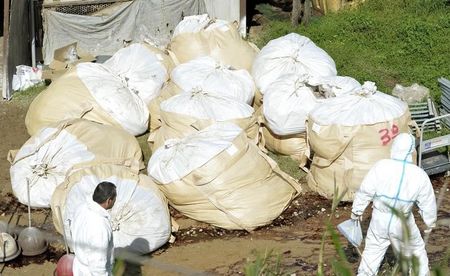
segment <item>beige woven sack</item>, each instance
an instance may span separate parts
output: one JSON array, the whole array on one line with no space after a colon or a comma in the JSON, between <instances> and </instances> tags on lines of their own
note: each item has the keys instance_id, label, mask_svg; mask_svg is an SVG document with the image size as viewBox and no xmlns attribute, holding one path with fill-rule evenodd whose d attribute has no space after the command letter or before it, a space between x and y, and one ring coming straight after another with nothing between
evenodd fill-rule
<instances>
[{"instance_id":1,"label":"beige woven sack","mask_svg":"<svg viewBox=\"0 0 450 276\"><path fill-rule=\"evenodd\" d=\"M89 120L119 127L121 126L105 111L97 104L95 100L89 92L87 88L79 78L75 67L70 70L51 84L48 88L40 93L31 103L25 118L25 123L29 134L32 136L43 127L53 124L61 120L72 118L83 118Z\"/></svg>"},{"instance_id":2,"label":"beige woven sack","mask_svg":"<svg viewBox=\"0 0 450 276\"><path fill-rule=\"evenodd\" d=\"M142 100L133 92L128 90L119 78L113 74L105 67L100 64L82 63L70 70L54 82L34 99L29 108L25 118L25 123L29 134L33 135L42 128L57 122L68 119L83 118L92 121L121 128L124 129L133 135L140 135L148 129L148 121L149 113L148 108ZM85 82L80 77L79 72L83 73L85 77ZM85 84L88 83L94 91L90 91ZM94 93L101 102L94 98Z\"/></svg>"},{"instance_id":3,"label":"beige woven sack","mask_svg":"<svg viewBox=\"0 0 450 276\"><path fill-rule=\"evenodd\" d=\"M69 175L63 183L57 187L53 195L51 203L54 227L60 233L65 232L71 245L70 225L78 206L88 200L92 200L93 191L100 181L109 181L117 186L117 197L114 206L110 211L114 243L114 248L125 248L139 254L146 254L160 247L169 240L171 233L171 220L166 199L149 176L138 174L138 169L112 163L110 164L104 163L100 165L88 166Z\"/></svg>"},{"instance_id":4,"label":"beige woven sack","mask_svg":"<svg viewBox=\"0 0 450 276\"><path fill-rule=\"evenodd\" d=\"M225 31L221 28L216 28L208 31L202 30L200 32L192 33L182 33L175 36L169 45L169 49L173 52L180 63L184 63L195 58L203 56L210 56L221 62L232 66L238 69L245 69L250 72L252 67L253 61L259 50L255 45L242 39L235 25L231 23L226 26L227 30Z\"/></svg>"},{"instance_id":5,"label":"beige woven sack","mask_svg":"<svg viewBox=\"0 0 450 276\"><path fill-rule=\"evenodd\" d=\"M260 128L262 129L261 142L261 146L266 148L270 151L284 155L290 156L290 157L298 162L301 167L305 165L309 155L309 148L307 144L306 137L306 133L304 133L293 135L289 135L281 136L274 133L265 125Z\"/></svg>"},{"instance_id":6,"label":"beige woven sack","mask_svg":"<svg viewBox=\"0 0 450 276\"><path fill-rule=\"evenodd\" d=\"M150 132L154 132L156 130L161 127L161 115L160 104L164 101L175 95L180 94L181 90L176 84L169 80L167 83L165 83L163 87L159 96L151 101L148 107L149 108L150 116L150 124L149 126Z\"/></svg>"},{"instance_id":7,"label":"beige woven sack","mask_svg":"<svg viewBox=\"0 0 450 276\"><path fill-rule=\"evenodd\" d=\"M28 205L27 192L27 179L30 184L30 203L32 207L49 207L52 194L55 188L64 181L65 175L70 171L88 164L99 164L103 162L115 162L134 167L145 168L142 159L142 152L138 142L135 137L118 128L80 119L75 119L61 122L43 129L27 141L19 151L10 151L8 158L11 163L11 183L14 193L21 203Z\"/></svg>"},{"instance_id":8,"label":"beige woven sack","mask_svg":"<svg viewBox=\"0 0 450 276\"><path fill-rule=\"evenodd\" d=\"M202 166L192 171L182 179L166 184L160 184L159 188L166 196L172 206L187 216L197 220L202 221L227 229L243 229L250 231L258 227L269 224L283 212L289 204L302 190L300 184L279 169L275 161L267 156L254 144L250 142L243 131L232 142L231 146L214 157Z\"/></svg>"},{"instance_id":9,"label":"beige woven sack","mask_svg":"<svg viewBox=\"0 0 450 276\"><path fill-rule=\"evenodd\" d=\"M187 115L161 111L162 126L156 131L150 133L148 140L150 148L154 151L161 146L163 146L165 141L169 139L182 138L188 135L196 132L216 123L216 121L209 119L198 119ZM258 119L259 114L255 112L251 117L226 121L235 124L245 131L248 138L257 143L259 138L258 133L259 126Z\"/></svg>"},{"instance_id":10,"label":"beige woven sack","mask_svg":"<svg viewBox=\"0 0 450 276\"><path fill-rule=\"evenodd\" d=\"M409 131L409 125L411 121L410 112L407 110L402 116L393 120L369 125L347 126L336 125L318 126L310 117L307 124L308 139L314 155L308 177L308 186L313 190L325 197L332 199L334 194L334 185L336 184L339 194L345 190L348 190L342 200L347 201L352 201L354 196L367 172L379 159L390 158L390 149L393 139L396 134Z\"/></svg>"}]
</instances>

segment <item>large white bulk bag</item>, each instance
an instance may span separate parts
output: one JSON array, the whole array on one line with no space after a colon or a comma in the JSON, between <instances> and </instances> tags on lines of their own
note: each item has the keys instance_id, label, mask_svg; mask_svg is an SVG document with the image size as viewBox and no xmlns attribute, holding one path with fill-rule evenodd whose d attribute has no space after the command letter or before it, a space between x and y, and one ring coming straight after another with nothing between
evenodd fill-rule
<instances>
[{"instance_id":1,"label":"large white bulk bag","mask_svg":"<svg viewBox=\"0 0 450 276\"><path fill-rule=\"evenodd\" d=\"M185 92L172 97L161 103L161 112L162 126L156 131L150 134L149 141L153 150L163 145L166 140L176 138L181 138L187 135L198 131L216 122L233 122L243 129L247 134L249 138L256 141L258 134L258 119L252 107L244 103L228 97L216 95L213 93L201 90L194 90L196 91Z\"/></svg>"},{"instance_id":2,"label":"large white bulk bag","mask_svg":"<svg viewBox=\"0 0 450 276\"><path fill-rule=\"evenodd\" d=\"M183 18L183 20L178 23L173 32L172 38L173 37L175 37L181 34L186 33L193 33L201 31L203 29L207 28L210 23L211 23L211 19L209 18L208 14L203 14L201 15L197 15L187 16Z\"/></svg>"},{"instance_id":3,"label":"large white bulk bag","mask_svg":"<svg viewBox=\"0 0 450 276\"><path fill-rule=\"evenodd\" d=\"M317 46L308 38L295 33L291 33L282 37L272 40L265 46L261 50L255 59L252 68L252 75L255 80L257 88L264 94L267 86L282 75L290 73L295 74L307 74L312 77L319 76L336 76L337 74L335 63L331 57L323 50Z\"/></svg>"},{"instance_id":4,"label":"large white bulk bag","mask_svg":"<svg viewBox=\"0 0 450 276\"><path fill-rule=\"evenodd\" d=\"M185 215L196 220L203 221L227 229L242 229L251 230L257 227L267 224L280 215L294 197L302 190L298 183L280 170L274 161L261 152L255 144L250 143L242 129L231 123L218 123L182 139L168 140L165 145L154 152L148 164L148 174L156 180L160 189L167 197L171 205Z\"/></svg>"},{"instance_id":5,"label":"large white bulk bag","mask_svg":"<svg viewBox=\"0 0 450 276\"><path fill-rule=\"evenodd\" d=\"M314 155L311 166L311 172L308 177L308 184L311 189L328 198L333 198L335 183L340 192L348 190L343 200L348 201L352 200L365 175L375 162L384 158L389 158L392 140L398 133L409 132L408 125L411 119L407 104L398 99L378 91L373 83L366 82L359 91L351 94L329 99L318 105L310 112L307 126L308 140Z\"/></svg>"},{"instance_id":6,"label":"large white bulk bag","mask_svg":"<svg viewBox=\"0 0 450 276\"><path fill-rule=\"evenodd\" d=\"M201 57L179 65L171 72L171 81L175 83L182 91L190 91L195 88L199 88L208 91L233 98L251 105L252 103L256 88L253 79L247 70L240 69L236 69L215 60L209 56Z\"/></svg>"},{"instance_id":7,"label":"large white bulk bag","mask_svg":"<svg viewBox=\"0 0 450 276\"><path fill-rule=\"evenodd\" d=\"M122 128L133 135L139 135L145 132L148 128L149 112L148 108L141 98L132 91L123 80L107 67L101 64L89 63L81 63L60 77L34 99L30 106L25 119L25 123L29 134L33 135L42 128L65 119L82 118L97 122Z\"/></svg>"},{"instance_id":8,"label":"large white bulk bag","mask_svg":"<svg viewBox=\"0 0 450 276\"><path fill-rule=\"evenodd\" d=\"M305 123L308 113L314 108L318 102L314 93L313 87L312 87L306 83L307 77L304 75L289 74L281 77L268 86L263 98L263 114L268 126L272 132L278 135L288 135L301 133L305 131Z\"/></svg>"},{"instance_id":9,"label":"large white bulk bag","mask_svg":"<svg viewBox=\"0 0 450 276\"><path fill-rule=\"evenodd\" d=\"M64 230L69 240L69 245L74 242L90 242L73 240L70 234L70 224L78 207L87 201L92 199L93 192L98 184L103 181L109 181L116 185L117 191L117 196L114 207L110 210L114 244L115 249L123 248L136 253L145 254L155 250L167 242L171 233L171 221L166 199L157 188L152 179L145 175L138 174L138 170L132 170L124 166L108 164L93 166L79 170L69 175L63 183L56 188L51 204L54 224L56 229L60 234ZM64 226L60 224L61 219L58 213L58 206L61 211Z\"/></svg>"},{"instance_id":10,"label":"large white bulk bag","mask_svg":"<svg viewBox=\"0 0 450 276\"><path fill-rule=\"evenodd\" d=\"M154 98L158 96L162 86L168 79L168 74L167 70L163 64L163 57L153 53L149 48L142 44L133 44L125 48L122 48L103 64L108 67L113 73L120 77L130 90L135 93L147 104Z\"/></svg>"},{"instance_id":11,"label":"large white bulk bag","mask_svg":"<svg viewBox=\"0 0 450 276\"><path fill-rule=\"evenodd\" d=\"M358 81L353 78L346 76L334 76L320 77L321 76L309 79L308 82L311 85L317 86L318 90L322 93L325 98L338 97L349 93L356 92L361 89L361 85Z\"/></svg>"},{"instance_id":12,"label":"large white bulk bag","mask_svg":"<svg viewBox=\"0 0 450 276\"><path fill-rule=\"evenodd\" d=\"M12 189L14 194L22 204L28 205L27 188L27 181L30 185L30 207L50 207L50 202L53 192L58 185L63 182L67 172L81 166L105 162L122 162L131 166L142 167L142 155L140 147L135 137L118 128L80 119L65 121L58 124L44 128L34 135L14 154L11 150L9 158L11 163L10 173Z\"/></svg>"},{"instance_id":13,"label":"large white bulk bag","mask_svg":"<svg viewBox=\"0 0 450 276\"><path fill-rule=\"evenodd\" d=\"M172 40L169 45L169 49L174 53L179 63L183 63L201 56L210 56L218 61L232 66L237 69L245 69L250 71L255 57L259 49L253 44L243 39L235 25L231 23L221 20L214 20L210 19L204 15L185 17L176 28Z\"/></svg>"},{"instance_id":14,"label":"large white bulk bag","mask_svg":"<svg viewBox=\"0 0 450 276\"><path fill-rule=\"evenodd\" d=\"M154 130L160 126L160 103L169 98L184 91L191 91L194 89L199 88L215 94L227 96L251 105L254 97L256 88L253 79L247 70L241 70L234 69L215 60L208 56L197 58L186 63L178 65L171 73L170 82L166 84L162 90L160 95L150 103L149 107L151 119L150 124L150 129Z\"/></svg>"}]
</instances>

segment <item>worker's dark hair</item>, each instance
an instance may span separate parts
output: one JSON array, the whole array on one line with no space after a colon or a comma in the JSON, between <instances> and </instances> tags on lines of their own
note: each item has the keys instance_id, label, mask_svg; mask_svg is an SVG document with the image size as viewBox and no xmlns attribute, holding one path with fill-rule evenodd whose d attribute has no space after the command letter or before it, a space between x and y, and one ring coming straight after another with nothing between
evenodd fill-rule
<instances>
[{"instance_id":1,"label":"worker's dark hair","mask_svg":"<svg viewBox=\"0 0 450 276\"><path fill-rule=\"evenodd\" d=\"M114 199L117 195L116 191L116 187L113 183L105 181L99 183L95 189L93 195L93 200L99 204L100 204L104 203L107 199L111 198Z\"/></svg>"}]
</instances>

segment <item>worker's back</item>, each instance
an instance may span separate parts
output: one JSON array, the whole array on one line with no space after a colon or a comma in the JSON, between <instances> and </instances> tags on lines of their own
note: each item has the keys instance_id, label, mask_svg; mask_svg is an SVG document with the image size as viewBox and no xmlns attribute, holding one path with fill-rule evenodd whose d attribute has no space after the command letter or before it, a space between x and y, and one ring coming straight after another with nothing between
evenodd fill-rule
<instances>
[{"instance_id":1,"label":"worker's back","mask_svg":"<svg viewBox=\"0 0 450 276\"><path fill-rule=\"evenodd\" d=\"M112 232L109 214L106 210L94 201L89 201L77 209L71 228L72 232L72 240L75 257L73 268L74 276L81 275L85 276L94 274L97 275L111 275L113 260L113 245Z\"/></svg>"}]
</instances>

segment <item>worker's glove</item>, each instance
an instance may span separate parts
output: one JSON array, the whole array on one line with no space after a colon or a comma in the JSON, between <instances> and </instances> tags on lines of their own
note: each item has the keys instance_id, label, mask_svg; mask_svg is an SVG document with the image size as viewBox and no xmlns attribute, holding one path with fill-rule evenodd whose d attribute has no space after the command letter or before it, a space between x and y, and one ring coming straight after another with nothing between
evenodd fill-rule
<instances>
[{"instance_id":1,"label":"worker's glove","mask_svg":"<svg viewBox=\"0 0 450 276\"><path fill-rule=\"evenodd\" d=\"M357 221L362 221L362 217L361 215L357 215L352 212L351 215L351 219Z\"/></svg>"}]
</instances>

